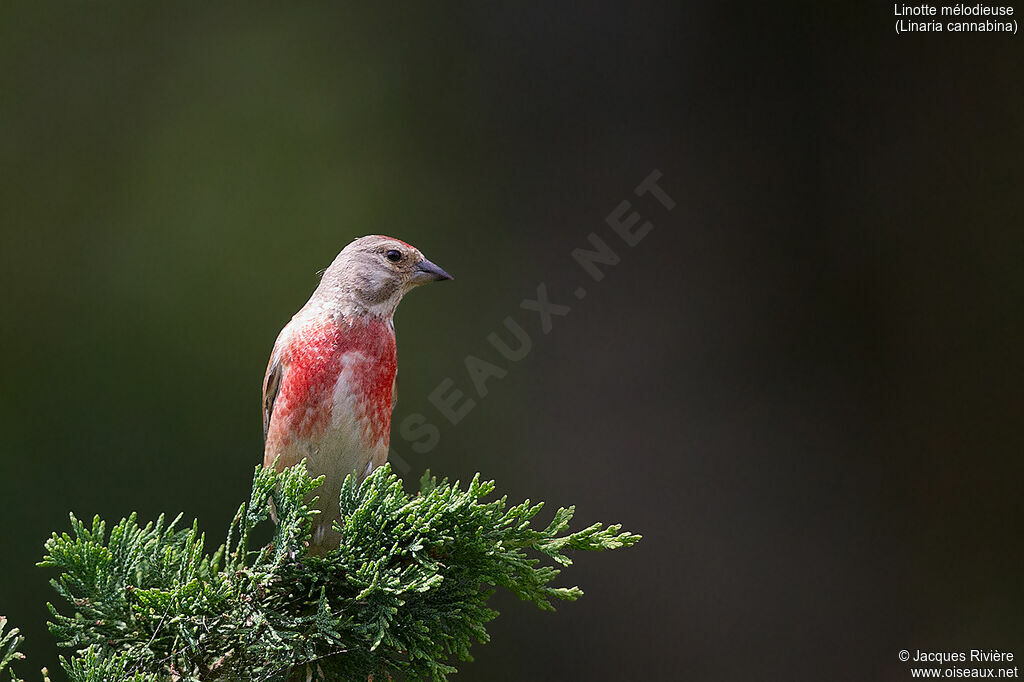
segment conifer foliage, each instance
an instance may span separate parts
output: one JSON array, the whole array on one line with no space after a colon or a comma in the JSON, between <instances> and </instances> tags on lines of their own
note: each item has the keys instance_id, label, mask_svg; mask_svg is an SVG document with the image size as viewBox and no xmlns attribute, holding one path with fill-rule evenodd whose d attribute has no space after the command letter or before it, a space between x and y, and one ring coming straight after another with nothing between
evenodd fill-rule
<instances>
[{"instance_id":1,"label":"conifer foliage","mask_svg":"<svg viewBox=\"0 0 1024 682\"><path fill-rule=\"evenodd\" d=\"M417 494L406 494L399 479L386 464L361 483L349 476L340 493L342 543L322 558L304 553L315 512L309 498L320 483L300 464L280 472L257 466L250 500L240 506L223 544L209 555L197 523L179 528L180 517L141 525L134 514L109 529L98 516L88 525L71 515L71 531L49 538L41 565L60 571L52 583L65 605L50 605L50 629L61 645L75 651L60 662L72 682L133 682L175 680L350 680L387 680L393 674L444 681L454 671L453 661L470 659L470 645L489 641L485 625L499 614L486 605L495 588L504 588L548 611L556 600L572 601L583 595L580 589L551 586L571 551L598 551L634 545L641 537L601 523L576 532L568 531L573 507L559 509L545 529L531 525L543 504L509 505L505 497L485 502L496 487L475 477L466 488L424 475ZM18 658L19 634L0 621L0 675ZM255 528L268 520L273 507L278 520L269 545L253 548L250 539Z\"/></svg>"}]
</instances>

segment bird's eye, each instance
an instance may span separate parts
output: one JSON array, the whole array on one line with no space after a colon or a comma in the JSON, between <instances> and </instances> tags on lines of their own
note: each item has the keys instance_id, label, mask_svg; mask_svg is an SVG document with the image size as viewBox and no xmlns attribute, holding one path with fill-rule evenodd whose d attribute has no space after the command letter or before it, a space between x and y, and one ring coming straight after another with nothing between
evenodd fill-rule
<instances>
[{"instance_id":1,"label":"bird's eye","mask_svg":"<svg viewBox=\"0 0 1024 682\"><path fill-rule=\"evenodd\" d=\"M385 257L391 262L395 263L401 260L402 254L397 250L391 249L393 250L389 250L385 253Z\"/></svg>"}]
</instances>

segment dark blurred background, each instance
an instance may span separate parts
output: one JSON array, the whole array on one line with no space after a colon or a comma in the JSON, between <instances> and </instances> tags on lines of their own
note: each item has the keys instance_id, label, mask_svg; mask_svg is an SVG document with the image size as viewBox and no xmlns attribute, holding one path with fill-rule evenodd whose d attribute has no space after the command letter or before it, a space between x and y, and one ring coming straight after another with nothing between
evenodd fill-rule
<instances>
[{"instance_id":1,"label":"dark blurred background","mask_svg":"<svg viewBox=\"0 0 1024 682\"><path fill-rule=\"evenodd\" d=\"M392 7L18 2L0 8L0 348L4 362L0 400L0 610L27 634L31 667L56 667L57 652L45 630L48 573L34 566L50 531L67 529L67 516L186 513L219 541L262 456L259 386L275 335L316 285L318 271L354 236L384 232L411 241L458 279L413 293L397 313L402 386L395 421L419 412L441 428L441 444L424 456L394 437L408 480L425 469L464 481L479 470L515 498L578 505L578 524L614 520L646 536L636 549L580 558L561 578L588 593L552 616L500 595L489 643L457 680L782 679L909 680L898 649L1003 648L1022 656L1022 474L1024 238L1021 204L1024 107L1022 38L1003 34L896 36L891 4L588 3L584 9L481 3ZM457 427L445 422L426 396L444 379L476 398L462 361L470 353L509 369ZM594 231L623 259L594 284L569 256ZM655 227L636 248L625 247L604 220L626 198ZM534 340L528 359L502 361L485 339L510 315ZM553 301L573 306L544 336L536 314L519 306L543 281ZM670 212L632 189L656 168L676 207Z\"/></svg>"}]
</instances>

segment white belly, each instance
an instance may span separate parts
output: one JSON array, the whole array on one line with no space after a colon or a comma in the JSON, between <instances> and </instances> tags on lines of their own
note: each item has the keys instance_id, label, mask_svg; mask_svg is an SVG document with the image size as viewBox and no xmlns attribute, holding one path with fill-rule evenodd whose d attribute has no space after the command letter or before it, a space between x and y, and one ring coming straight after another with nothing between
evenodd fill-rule
<instances>
[{"instance_id":1,"label":"white belly","mask_svg":"<svg viewBox=\"0 0 1024 682\"><path fill-rule=\"evenodd\" d=\"M383 436L376 437L365 405L360 401L358 392L352 390L350 383L353 379L352 366L364 360L360 353L347 353L343 367L333 391L333 407L330 421L321 438L308 444L309 452L305 454L310 473L316 476L325 475L325 483L317 490L318 500L316 506L321 512L313 528L313 545L335 545L341 537L331 529L333 522L339 519L338 499L343 481L350 474L355 474L360 480L369 474L376 465L386 461L389 445L389 438L386 429Z\"/></svg>"}]
</instances>

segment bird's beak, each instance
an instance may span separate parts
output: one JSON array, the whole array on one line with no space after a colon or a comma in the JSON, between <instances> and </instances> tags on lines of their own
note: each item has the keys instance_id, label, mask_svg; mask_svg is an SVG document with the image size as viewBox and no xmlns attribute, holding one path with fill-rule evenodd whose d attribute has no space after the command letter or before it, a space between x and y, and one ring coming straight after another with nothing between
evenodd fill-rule
<instances>
[{"instance_id":1,"label":"bird's beak","mask_svg":"<svg viewBox=\"0 0 1024 682\"><path fill-rule=\"evenodd\" d=\"M451 275L437 265L426 259L424 259L417 264L412 279L415 284L421 284L433 281L450 280L454 279Z\"/></svg>"}]
</instances>

